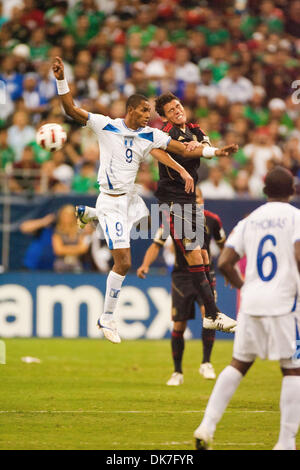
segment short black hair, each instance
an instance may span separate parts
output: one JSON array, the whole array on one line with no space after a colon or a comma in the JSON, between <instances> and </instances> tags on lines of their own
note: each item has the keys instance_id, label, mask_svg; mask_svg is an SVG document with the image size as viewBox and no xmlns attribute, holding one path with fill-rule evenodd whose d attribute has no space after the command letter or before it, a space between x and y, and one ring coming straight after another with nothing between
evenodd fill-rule
<instances>
[{"instance_id":1,"label":"short black hair","mask_svg":"<svg viewBox=\"0 0 300 470\"><path fill-rule=\"evenodd\" d=\"M133 109L137 108L140 104L141 102L146 101L148 102L149 100L147 97L141 94L133 94L127 99L126 106L126 114L131 106Z\"/></svg>"},{"instance_id":2,"label":"short black hair","mask_svg":"<svg viewBox=\"0 0 300 470\"><path fill-rule=\"evenodd\" d=\"M181 101L172 93L170 91L159 96L155 101L155 109L158 114L163 117L165 117L164 106L170 102L174 100L176 100Z\"/></svg>"},{"instance_id":3,"label":"short black hair","mask_svg":"<svg viewBox=\"0 0 300 470\"><path fill-rule=\"evenodd\" d=\"M295 191L294 184L294 179L292 173L284 167L278 165L274 168L268 172L265 178L265 185L263 189L264 193L270 198L287 198L293 195Z\"/></svg>"}]
</instances>

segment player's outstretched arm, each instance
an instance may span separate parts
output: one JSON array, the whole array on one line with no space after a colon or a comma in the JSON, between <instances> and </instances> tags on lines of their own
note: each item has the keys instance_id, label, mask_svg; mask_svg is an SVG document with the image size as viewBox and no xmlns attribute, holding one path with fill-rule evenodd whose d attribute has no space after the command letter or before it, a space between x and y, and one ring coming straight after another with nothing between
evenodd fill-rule
<instances>
[{"instance_id":1,"label":"player's outstretched arm","mask_svg":"<svg viewBox=\"0 0 300 470\"><path fill-rule=\"evenodd\" d=\"M150 153L153 157L163 164L173 169L179 173L181 177L185 182L185 190L187 193L194 192L194 181L190 174L179 164L167 153L164 151L160 149L153 149Z\"/></svg>"},{"instance_id":2,"label":"player's outstretched arm","mask_svg":"<svg viewBox=\"0 0 300 470\"><path fill-rule=\"evenodd\" d=\"M218 267L223 275L229 282L232 286L239 289L243 286L244 282L239 273L235 267L235 264L239 261L240 257L233 248L229 247L225 247L222 251L219 258L218 263Z\"/></svg>"},{"instance_id":3,"label":"player's outstretched arm","mask_svg":"<svg viewBox=\"0 0 300 470\"><path fill-rule=\"evenodd\" d=\"M192 150L190 146L187 146L180 142L173 139L171 139L166 149L172 153L178 154L186 158L198 158L202 157L210 159L214 156L221 157L226 156L230 156L235 153L238 149L238 145L234 144L229 145L220 149L206 145L199 144L197 147Z\"/></svg>"},{"instance_id":4,"label":"player's outstretched arm","mask_svg":"<svg viewBox=\"0 0 300 470\"><path fill-rule=\"evenodd\" d=\"M144 257L142 264L137 270L137 276L144 279L146 278L146 274L148 274L149 270L149 268L152 264L157 258L160 250L160 246L156 243L152 243L147 250Z\"/></svg>"},{"instance_id":5,"label":"player's outstretched arm","mask_svg":"<svg viewBox=\"0 0 300 470\"><path fill-rule=\"evenodd\" d=\"M81 124L86 124L88 119L88 112L78 107L74 104L72 96L69 89L67 81L64 75L64 67L62 59L59 57L55 57L52 67L57 83L58 93L60 97L62 104L67 115L68 115Z\"/></svg>"}]
</instances>

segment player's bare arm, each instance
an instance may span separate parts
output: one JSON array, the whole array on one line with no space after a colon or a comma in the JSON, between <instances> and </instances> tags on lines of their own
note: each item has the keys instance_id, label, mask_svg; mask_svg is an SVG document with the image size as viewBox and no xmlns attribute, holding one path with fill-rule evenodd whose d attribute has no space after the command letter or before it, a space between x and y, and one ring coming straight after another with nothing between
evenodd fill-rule
<instances>
[{"instance_id":1,"label":"player's bare arm","mask_svg":"<svg viewBox=\"0 0 300 470\"><path fill-rule=\"evenodd\" d=\"M163 164L173 169L179 173L181 177L185 182L185 191L188 193L193 193L194 191L194 181L191 175L166 152L160 149L154 149L149 153L156 159ZM185 146L182 143L183 147Z\"/></svg>"},{"instance_id":2,"label":"player's bare arm","mask_svg":"<svg viewBox=\"0 0 300 470\"><path fill-rule=\"evenodd\" d=\"M58 83L58 88L61 83L62 89L58 89L59 95L66 114L81 124L86 125L88 118L88 112L85 110L77 107L74 102L71 94L68 88L67 82L64 75L64 65L62 59L59 57L55 57L52 67L53 72Z\"/></svg>"},{"instance_id":3,"label":"player's bare arm","mask_svg":"<svg viewBox=\"0 0 300 470\"><path fill-rule=\"evenodd\" d=\"M207 158L212 158L213 156L222 157L230 156L237 152L238 148L238 145L234 144L229 145L219 149L200 143L198 146L192 145L194 146L187 146L180 142L173 139L168 144L167 150L172 153L178 154L186 158L198 158L202 157Z\"/></svg>"},{"instance_id":4,"label":"player's bare arm","mask_svg":"<svg viewBox=\"0 0 300 470\"><path fill-rule=\"evenodd\" d=\"M244 282L241 276L235 267L236 263L239 261L240 257L233 248L229 247L225 247L222 251L220 255L218 263L218 267L221 272L234 288L235 287L239 289L243 286Z\"/></svg>"},{"instance_id":5,"label":"player's bare arm","mask_svg":"<svg viewBox=\"0 0 300 470\"><path fill-rule=\"evenodd\" d=\"M148 249L147 250L144 257L142 265L137 269L137 276L140 278L145 279L149 271L149 268L155 260L156 260L159 253L161 247L156 243L152 243Z\"/></svg>"}]
</instances>

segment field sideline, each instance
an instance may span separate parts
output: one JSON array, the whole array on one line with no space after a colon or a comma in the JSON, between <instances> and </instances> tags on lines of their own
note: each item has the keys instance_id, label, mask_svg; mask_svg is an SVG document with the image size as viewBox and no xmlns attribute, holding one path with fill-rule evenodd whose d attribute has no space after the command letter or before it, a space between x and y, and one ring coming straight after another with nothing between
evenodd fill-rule
<instances>
[{"instance_id":1,"label":"field sideline","mask_svg":"<svg viewBox=\"0 0 300 470\"><path fill-rule=\"evenodd\" d=\"M1 384L0 393L0 449L28 449L169 450L194 450L193 432L200 422L214 382L205 380L198 373L201 355L201 341L186 341L184 362L185 384L179 387L169 387L165 385L172 371L172 366L169 341L124 341L119 345L114 345L104 340L80 339L10 339L5 341L7 350L7 365L0 365ZM271 450L277 439L280 419L279 404L281 377L278 363L258 361L239 387L216 432L214 449L231 450ZM215 344L212 361L218 374L230 361L233 341L219 340ZM27 364L21 361L22 356L31 356L41 359L41 364ZM300 434L296 445L300 447Z\"/></svg>"}]
</instances>

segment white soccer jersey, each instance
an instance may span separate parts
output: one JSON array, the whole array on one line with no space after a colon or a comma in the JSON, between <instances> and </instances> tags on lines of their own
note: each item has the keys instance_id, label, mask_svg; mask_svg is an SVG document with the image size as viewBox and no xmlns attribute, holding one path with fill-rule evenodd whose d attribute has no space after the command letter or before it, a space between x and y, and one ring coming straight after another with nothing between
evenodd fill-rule
<instances>
[{"instance_id":1,"label":"white soccer jersey","mask_svg":"<svg viewBox=\"0 0 300 470\"><path fill-rule=\"evenodd\" d=\"M294 242L300 239L300 211L287 203L277 202L270 202L261 206L244 219L238 223L229 236L225 245L234 248L241 258L245 255L247 260L245 278L245 282L241 290L241 299L240 312L256 316L274 316L283 315L296 310L297 291L299 286L299 275L294 254Z\"/></svg>"},{"instance_id":2,"label":"white soccer jersey","mask_svg":"<svg viewBox=\"0 0 300 470\"><path fill-rule=\"evenodd\" d=\"M100 166L98 174L98 180L101 192L112 194L120 194L129 192L132 188L134 184L139 166L142 160L155 148L160 148L165 149L171 139L169 135L158 129L147 126L134 131L128 128L123 119L112 119L107 116L89 113L87 124L96 134L98 138L100 150Z\"/></svg>"}]
</instances>

